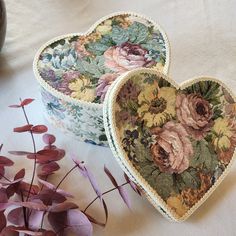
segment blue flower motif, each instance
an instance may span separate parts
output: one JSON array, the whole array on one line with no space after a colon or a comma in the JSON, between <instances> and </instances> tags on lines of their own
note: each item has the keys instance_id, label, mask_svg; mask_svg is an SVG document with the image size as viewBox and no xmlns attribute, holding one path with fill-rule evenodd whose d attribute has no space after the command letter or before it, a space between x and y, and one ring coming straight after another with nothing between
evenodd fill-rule
<instances>
[{"instance_id":1,"label":"blue flower motif","mask_svg":"<svg viewBox=\"0 0 236 236\"><path fill-rule=\"evenodd\" d=\"M64 113L66 109L60 104L59 99L58 99L43 89L42 90L41 95L42 93L42 99L46 108L48 113L51 115L53 115L58 118L63 119L65 118L65 114Z\"/></svg>"}]
</instances>

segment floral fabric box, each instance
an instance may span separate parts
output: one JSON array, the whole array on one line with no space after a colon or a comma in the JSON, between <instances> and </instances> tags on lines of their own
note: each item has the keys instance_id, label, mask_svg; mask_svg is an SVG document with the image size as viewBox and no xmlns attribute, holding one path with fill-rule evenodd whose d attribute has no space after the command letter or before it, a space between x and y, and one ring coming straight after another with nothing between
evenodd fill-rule
<instances>
[{"instance_id":1,"label":"floral fabric box","mask_svg":"<svg viewBox=\"0 0 236 236\"><path fill-rule=\"evenodd\" d=\"M103 120L103 102L107 91L109 87L119 76L128 71L141 67L154 68L167 74L169 63L169 47L167 37L161 28L153 21L137 14L133 13L115 13L100 20L94 25L84 34L76 34L64 35L44 44L35 57L34 64L34 72L37 79L41 86L42 99L44 104L46 117L56 126L84 141L100 145L107 145L107 139L104 131Z\"/></svg>"},{"instance_id":2,"label":"floral fabric box","mask_svg":"<svg viewBox=\"0 0 236 236\"><path fill-rule=\"evenodd\" d=\"M234 159L236 143L236 100L232 93L223 83L216 79L208 77L199 77L178 85L173 80L156 70L142 68L128 72L115 81L108 91L104 105L104 122L109 144L115 157L129 177L138 184L152 204L168 219L179 222L188 218L210 195L222 181L230 169Z\"/></svg>"}]
</instances>

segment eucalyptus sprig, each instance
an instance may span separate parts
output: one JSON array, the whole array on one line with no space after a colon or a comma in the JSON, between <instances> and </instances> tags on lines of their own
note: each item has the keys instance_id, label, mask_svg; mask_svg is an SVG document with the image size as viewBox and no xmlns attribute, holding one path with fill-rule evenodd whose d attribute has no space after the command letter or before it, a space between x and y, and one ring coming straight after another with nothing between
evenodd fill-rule
<instances>
[{"instance_id":1,"label":"eucalyptus sprig","mask_svg":"<svg viewBox=\"0 0 236 236\"><path fill-rule=\"evenodd\" d=\"M35 125L31 124L25 108L35 100L28 97L28 99L20 100L20 104L9 106L13 108L21 109L24 115L26 123L24 125L14 128L13 132L20 133L29 133L32 141L32 151L9 151L10 154L20 157L25 156L26 160L33 162L32 174L29 183L25 178L26 171L24 168L14 173L14 162L9 158L5 156L0 156L0 231L2 236L10 236L26 235L45 236L66 235L70 230L77 235L84 236L89 236L93 234L93 223L104 227L108 219L108 208L104 196L116 190L129 208L131 204L126 191L125 186L129 184L136 193L141 194L140 190L137 185L130 180L126 174L124 174L125 182L119 185L114 177L107 167L104 167L104 171L111 181L114 187L103 192L100 189L95 177L88 168L83 161L79 161L76 157L72 157L73 167L69 170L66 173L56 185L53 184L48 181L49 177L60 169L59 161L66 156L65 150L58 148L55 144L57 138L53 135L47 133L48 129L46 125ZM79 207L73 200L74 196L60 188L61 185L72 172L78 170L86 178L96 194L96 197L83 208ZM86 212L95 203L98 198L104 210L105 216L104 222L102 222ZM43 148L38 150L35 141L35 135L42 135L42 139L45 144ZM45 227L45 219L49 221L50 228ZM4 146L0 145L0 153ZM6 173L7 168L9 172L7 176ZM9 175L13 177L6 177Z\"/></svg>"}]
</instances>

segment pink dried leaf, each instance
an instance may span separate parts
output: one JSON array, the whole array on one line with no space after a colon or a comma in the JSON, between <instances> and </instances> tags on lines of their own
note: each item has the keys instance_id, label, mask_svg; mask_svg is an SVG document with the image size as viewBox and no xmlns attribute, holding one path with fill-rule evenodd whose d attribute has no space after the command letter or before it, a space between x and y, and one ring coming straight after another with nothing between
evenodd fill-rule
<instances>
[{"instance_id":1,"label":"pink dried leaf","mask_svg":"<svg viewBox=\"0 0 236 236\"><path fill-rule=\"evenodd\" d=\"M56 190L56 189L55 185L52 184L46 181L39 178L38 177L38 181L42 184L48 188L52 190Z\"/></svg>"},{"instance_id":2,"label":"pink dried leaf","mask_svg":"<svg viewBox=\"0 0 236 236\"><path fill-rule=\"evenodd\" d=\"M20 205L27 208L39 211L45 211L47 210L47 206L42 203L44 202L22 202Z\"/></svg>"},{"instance_id":3,"label":"pink dried leaf","mask_svg":"<svg viewBox=\"0 0 236 236\"><path fill-rule=\"evenodd\" d=\"M44 149L39 151L38 151L36 155L37 161L37 162L42 164L47 163L53 161L58 161L62 158L60 152L59 154L58 150Z\"/></svg>"},{"instance_id":4,"label":"pink dried leaf","mask_svg":"<svg viewBox=\"0 0 236 236\"><path fill-rule=\"evenodd\" d=\"M19 236L19 232L16 232L15 229L17 227L13 226L8 226L4 228L1 233L1 236Z\"/></svg>"},{"instance_id":5,"label":"pink dried leaf","mask_svg":"<svg viewBox=\"0 0 236 236\"><path fill-rule=\"evenodd\" d=\"M52 203L61 203L65 201L66 201L66 197L57 192L56 192L53 190L46 188L48 189L45 189L41 190L39 194L36 195L31 197L30 200L35 200L39 199L40 200L46 205L52 205Z\"/></svg>"},{"instance_id":6,"label":"pink dried leaf","mask_svg":"<svg viewBox=\"0 0 236 236\"><path fill-rule=\"evenodd\" d=\"M0 203L0 211L2 211L6 209L11 206L20 206L35 210L41 211L45 211L47 210L47 206L43 204L44 203L37 201L39 202L16 202L12 201L11 203L10 201L6 203Z\"/></svg>"},{"instance_id":7,"label":"pink dried leaf","mask_svg":"<svg viewBox=\"0 0 236 236\"><path fill-rule=\"evenodd\" d=\"M96 180L94 176L83 164L83 162L81 162L78 160L73 156L72 155L72 159L79 169L79 170L84 177L88 178L89 181L97 196L101 199L102 195L101 191Z\"/></svg>"},{"instance_id":8,"label":"pink dried leaf","mask_svg":"<svg viewBox=\"0 0 236 236\"><path fill-rule=\"evenodd\" d=\"M109 170L106 166L104 166L104 170L106 174L109 178L112 183L115 187L119 187L118 186L117 182Z\"/></svg>"},{"instance_id":9,"label":"pink dried leaf","mask_svg":"<svg viewBox=\"0 0 236 236\"><path fill-rule=\"evenodd\" d=\"M13 154L11 155L24 156L31 154L32 154L32 152L22 151L9 151L8 153Z\"/></svg>"},{"instance_id":10,"label":"pink dried leaf","mask_svg":"<svg viewBox=\"0 0 236 236\"><path fill-rule=\"evenodd\" d=\"M21 181L17 190L17 193L20 194L21 194L22 192L23 196L27 196L30 188L30 184L23 181ZM31 187L30 196L32 196L38 194L39 190L40 192L39 186L35 185L32 185Z\"/></svg>"},{"instance_id":11,"label":"pink dried leaf","mask_svg":"<svg viewBox=\"0 0 236 236\"><path fill-rule=\"evenodd\" d=\"M52 150L57 151L57 156L55 161L58 161L62 159L65 155L65 150L57 148L55 145L50 145L52 146L45 146L43 150Z\"/></svg>"},{"instance_id":12,"label":"pink dried leaf","mask_svg":"<svg viewBox=\"0 0 236 236\"><path fill-rule=\"evenodd\" d=\"M4 166L0 166L0 179L2 179L5 174L5 170Z\"/></svg>"},{"instance_id":13,"label":"pink dried leaf","mask_svg":"<svg viewBox=\"0 0 236 236\"><path fill-rule=\"evenodd\" d=\"M94 190L97 196L101 199L102 195L102 193L94 176L85 166L85 171L88 178L92 187Z\"/></svg>"},{"instance_id":14,"label":"pink dried leaf","mask_svg":"<svg viewBox=\"0 0 236 236\"><path fill-rule=\"evenodd\" d=\"M0 166L10 166L14 165L14 162L8 158L4 156L0 156Z\"/></svg>"},{"instance_id":15,"label":"pink dried leaf","mask_svg":"<svg viewBox=\"0 0 236 236\"><path fill-rule=\"evenodd\" d=\"M31 153L27 155L27 158L30 159L35 160L33 159L37 158L37 154L33 153Z\"/></svg>"},{"instance_id":16,"label":"pink dried leaf","mask_svg":"<svg viewBox=\"0 0 236 236\"><path fill-rule=\"evenodd\" d=\"M92 236L93 230L92 224L84 213L77 209L71 209L67 211L60 213L55 213L49 212L48 217L49 221L55 231L58 232L63 233L64 229L66 229L66 231L73 231L76 235L85 236Z\"/></svg>"},{"instance_id":17,"label":"pink dried leaf","mask_svg":"<svg viewBox=\"0 0 236 236\"><path fill-rule=\"evenodd\" d=\"M57 153L57 157L56 161L58 161L62 159L65 155L65 150L57 148L53 149L49 149L51 150L53 150L57 151L58 155ZM45 150L47 150L46 148Z\"/></svg>"},{"instance_id":18,"label":"pink dried leaf","mask_svg":"<svg viewBox=\"0 0 236 236\"><path fill-rule=\"evenodd\" d=\"M28 98L26 99L25 99L21 102L20 106L25 106L33 102L34 100L35 99Z\"/></svg>"},{"instance_id":19,"label":"pink dried leaf","mask_svg":"<svg viewBox=\"0 0 236 236\"><path fill-rule=\"evenodd\" d=\"M68 228L70 228L76 235L85 236L92 236L93 232L93 228L91 223L88 219L85 214L80 211L76 209L72 209L72 210L67 211L67 222Z\"/></svg>"},{"instance_id":20,"label":"pink dried leaf","mask_svg":"<svg viewBox=\"0 0 236 236\"><path fill-rule=\"evenodd\" d=\"M50 134L44 134L43 136L43 140L45 144L50 145L51 145L56 141L56 137L54 135Z\"/></svg>"},{"instance_id":21,"label":"pink dried leaf","mask_svg":"<svg viewBox=\"0 0 236 236\"><path fill-rule=\"evenodd\" d=\"M124 186L118 186L118 190L120 195L125 203L128 207L129 208L131 208L131 203L127 192Z\"/></svg>"},{"instance_id":22,"label":"pink dried leaf","mask_svg":"<svg viewBox=\"0 0 236 236\"><path fill-rule=\"evenodd\" d=\"M33 230L38 230L38 228L41 223L44 213L43 211L31 210L31 213L29 219L29 228Z\"/></svg>"},{"instance_id":23,"label":"pink dried leaf","mask_svg":"<svg viewBox=\"0 0 236 236\"><path fill-rule=\"evenodd\" d=\"M0 191L0 203L7 203L8 201L7 190L3 188L1 188Z\"/></svg>"},{"instance_id":24,"label":"pink dried leaf","mask_svg":"<svg viewBox=\"0 0 236 236\"><path fill-rule=\"evenodd\" d=\"M36 134L40 134L44 133L48 131L48 128L44 125L35 125L37 126L33 126L31 129L32 132Z\"/></svg>"},{"instance_id":25,"label":"pink dried leaf","mask_svg":"<svg viewBox=\"0 0 236 236\"><path fill-rule=\"evenodd\" d=\"M104 199L102 199L102 202L105 214L105 226L106 226L108 219L108 209L106 203Z\"/></svg>"},{"instance_id":26,"label":"pink dried leaf","mask_svg":"<svg viewBox=\"0 0 236 236\"><path fill-rule=\"evenodd\" d=\"M86 213L85 214L91 223L93 223L102 227L105 227L105 223L103 223L97 220L93 217Z\"/></svg>"},{"instance_id":27,"label":"pink dried leaf","mask_svg":"<svg viewBox=\"0 0 236 236\"><path fill-rule=\"evenodd\" d=\"M49 212L48 215L48 220L50 224L55 232L60 232L60 235L65 235L64 233L65 229L67 226L67 213L66 211L64 212L57 213Z\"/></svg>"},{"instance_id":28,"label":"pink dried leaf","mask_svg":"<svg viewBox=\"0 0 236 236\"><path fill-rule=\"evenodd\" d=\"M22 105L18 105L14 104L15 105L9 105L10 108L20 108L21 106Z\"/></svg>"},{"instance_id":29,"label":"pink dried leaf","mask_svg":"<svg viewBox=\"0 0 236 236\"><path fill-rule=\"evenodd\" d=\"M126 173L124 173L124 176L126 180L129 184L133 190L141 196L141 189L128 177Z\"/></svg>"},{"instance_id":30,"label":"pink dried leaf","mask_svg":"<svg viewBox=\"0 0 236 236\"><path fill-rule=\"evenodd\" d=\"M45 211L49 208L44 204L43 203L43 202L38 200L36 203L36 201L34 202L22 202L18 204L20 205L27 208L39 211Z\"/></svg>"},{"instance_id":31,"label":"pink dried leaf","mask_svg":"<svg viewBox=\"0 0 236 236\"><path fill-rule=\"evenodd\" d=\"M57 191L55 191L65 197L69 198L73 198L75 197L71 194L67 192L62 189L57 189Z\"/></svg>"},{"instance_id":32,"label":"pink dried leaf","mask_svg":"<svg viewBox=\"0 0 236 236\"><path fill-rule=\"evenodd\" d=\"M13 185L9 185L6 189L6 192L9 200L16 192L16 187L14 185L13 183Z\"/></svg>"},{"instance_id":33,"label":"pink dried leaf","mask_svg":"<svg viewBox=\"0 0 236 236\"><path fill-rule=\"evenodd\" d=\"M28 125L29 124L19 127L14 128L13 131L16 132L20 133L25 132L31 131L31 128L34 126L30 124Z\"/></svg>"},{"instance_id":34,"label":"pink dried leaf","mask_svg":"<svg viewBox=\"0 0 236 236\"><path fill-rule=\"evenodd\" d=\"M16 173L16 176L15 174L14 180L23 179L25 176L25 169L24 168L22 169Z\"/></svg>"},{"instance_id":35,"label":"pink dried leaf","mask_svg":"<svg viewBox=\"0 0 236 236\"><path fill-rule=\"evenodd\" d=\"M7 223L6 218L3 211L1 211L0 214L0 232L5 228Z\"/></svg>"},{"instance_id":36,"label":"pink dried leaf","mask_svg":"<svg viewBox=\"0 0 236 236\"><path fill-rule=\"evenodd\" d=\"M7 209L8 207L13 206L16 204L13 202L2 202L4 203L0 202L0 211L3 211Z\"/></svg>"},{"instance_id":37,"label":"pink dried leaf","mask_svg":"<svg viewBox=\"0 0 236 236\"><path fill-rule=\"evenodd\" d=\"M78 207L75 203L71 202L63 202L63 203L52 205L54 206L49 207L48 211L51 212L62 212L67 211L71 209L77 209Z\"/></svg>"},{"instance_id":38,"label":"pink dried leaf","mask_svg":"<svg viewBox=\"0 0 236 236\"><path fill-rule=\"evenodd\" d=\"M4 185L2 186L7 186L15 184L23 180L23 178L19 179L17 179L13 181L9 182L4 181L6 182L3 181L0 181L0 184Z\"/></svg>"},{"instance_id":39,"label":"pink dried leaf","mask_svg":"<svg viewBox=\"0 0 236 236\"><path fill-rule=\"evenodd\" d=\"M23 209L22 207L18 207L18 208L13 209L10 211L9 212L7 216L7 220L11 223L17 226L23 226L24 224L24 220Z\"/></svg>"},{"instance_id":40,"label":"pink dried leaf","mask_svg":"<svg viewBox=\"0 0 236 236\"><path fill-rule=\"evenodd\" d=\"M74 196L69 193L61 189L56 189L56 187L56 186L46 181L39 178L38 181L45 186L50 189L55 191L55 189L57 193L61 194L62 196L69 197L74 198L72 197Z\"/></svg>"},{"instance_id":41,"label":"pink dried leaf","mask_svg":"<svg viewBox=\"0 0 236 236\"><path fill-rule=\"evenodd\" d=\"M35 159L36 156L36 158L38 163L44 164L52 161L57 161L61 159L59 152L56 150L49 150L51 149L45 150L44 149L39 151L35 154L31 154L27 155L27 158L30 159Z\"/></svg>"},{"instance_id":42,"label":"pink dried leaf","mask_svg":"<svg viewBox=\"0 0 236 236\"><path fill-rule=\"evenodd\" d=\"M22 229L19 228L14 230L20 233L27 234L25 235L38 236L43 236L43 232L33 231L26 228L22 228Z\"/></svg>"},{"instance_id":43,"label":"pink dried leaf","mask_svg":"<svg viewBox=\"0 0 236 236\"><path fill-rule=\"evenodd\" d=\"M87 174L86 169L84 165L84 162L82 162L78 160L74 157L72 155L72 159L77 166L81 174L85 177L87 177Z\"/></svg>"},{"instance_id":44,"label":"pink dried leaf","mask_svg":"<svg viewBox=\"0 0 236 236\"><path fill-rule=\"evenodd\" d=\"M54 174L54 172L60 169L59 163L58 165L56 162L48 162L50 163L42 164L38 165L37 170L37 175L43 179L44 176L48 176Z\"/></svg>"},{"instance_id":45,"label":"pink dried leaf","mask_svg":"<svg viewBox=\"0 0 236 236\"><path fill-rule=\"evenodd\" d=\"M14 195L14 194L18 192L19 188L21 183L24 178L25 174L25 169L20 169L22 170L18 171L14 177L14 180L10 182L2 182L3 185L8 186L6 189L7 194L8 198L9 198ZM20 190L19 193L21 193Z\"/></svg>"}]
</instances>

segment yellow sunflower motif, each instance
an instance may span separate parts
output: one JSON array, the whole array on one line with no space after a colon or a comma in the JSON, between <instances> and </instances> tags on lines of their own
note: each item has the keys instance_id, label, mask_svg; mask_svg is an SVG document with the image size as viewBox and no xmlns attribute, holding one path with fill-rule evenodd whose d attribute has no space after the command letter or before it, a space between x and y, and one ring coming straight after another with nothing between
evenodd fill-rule
<instances>
[{"instance_id":1,"label":"yellow sunflower motif","mask_svg":"<svg viewBox=\"0 0 236 236\"><path fill-rule=\"evenodd\" d=\"M70 83L68 87L72 90L71 96L74 98L79 99L86 101L91 102L94 100L95 96L95 92L94 88L91 87L91 83L89 79L84 76L82 76L80 77L74 81Z\"/></svg>"},{"instance_id":2,"label":"yellow sunflower motif","mask_svg":"<svg viewBox=\"0 0 236 236\"><path fill-rule=\"evenodd\" d=\"M216 119L214 125L212 129L213 137L213 144L217 153L219 160L225 164L227 164L231 161L236 145L236 124L234 120L229 118L230 117L223 117L225 118L220 118Z\"/></svg>"},{"instance_id":3,"label":"yellow sunflower motif","mask_svg":"<svg viewBox=\"0 0 236 236\"><path fill-rule=\"evenodd\" d=\"M185 205L183 200L180 194L179 194L175 196L170 196L167 200L167 205L175 211L180 217L184 215L189 209L189 207Z\"/></svg>"},{"instance_id":4,"label":"yellow sunflower motif","mask_svg":"<svg viewBox=\"0 0 236 236\"><path fill-rule=\"evenodd\" d=\"M232 128L233 128L231 122L226 118L218 118L217 120L216 118L212 131L213 129L213 143L216 149L225 150L227 150L231 145L231 141L230 141L234 134Z\"/></svg>"},{"instance_id":5,"label":"yellow sunflower motif","mask_svg":"<svg viewBox=\"0 0 236 236\"><path fill-rule=\"evenodd\" d=\"M146 122L148 127L157 126L159 126L174 117L176 113L175 108L176 94L176 90L175 88L167 87L158 88L157 84L154 83L154 84L147 86L144 91L140 93L138 97L138 101L140 106L138 109L138 113Z\"/></svg>"}]
</instances>

